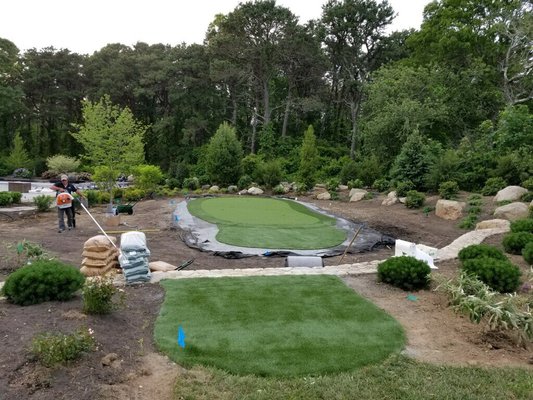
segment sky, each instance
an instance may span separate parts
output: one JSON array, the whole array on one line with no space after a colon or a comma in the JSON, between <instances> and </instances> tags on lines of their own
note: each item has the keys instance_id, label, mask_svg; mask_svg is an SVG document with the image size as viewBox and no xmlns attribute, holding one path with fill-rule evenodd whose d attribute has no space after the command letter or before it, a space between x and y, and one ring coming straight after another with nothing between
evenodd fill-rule
<instances>
[{"instance_id":1,"label":"sky","mask_svg":"<svg viewBox=\"0 0 533 400\"><path fill-rule=\"evenodd\" d=\"M140 41L150 44L164 43L174 46L183 43L202 43L209 24L213 21L216 14L226 14L234 10L242 0L85 0L9 0L1 3L0 12L0 38L8 39L16 45L21 52L31 48L41 49L52 45L56 49L68 49L72 52L83 54L91 54L110 43L119 43L131 46ZM423 9L430 0L388 0L397 14L391 30L399 30L420 27ZM328 0L276 0L277 5L289 8L299 19L302 24L311 19L320 18L323 4Z\"/></svg>"}]
</instances>

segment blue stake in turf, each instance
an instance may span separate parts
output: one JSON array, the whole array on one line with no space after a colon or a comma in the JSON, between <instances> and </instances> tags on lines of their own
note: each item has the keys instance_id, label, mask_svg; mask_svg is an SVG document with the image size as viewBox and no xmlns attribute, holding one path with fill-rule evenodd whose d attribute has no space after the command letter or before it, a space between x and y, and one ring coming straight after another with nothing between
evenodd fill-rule
<instances>
[{"instance_id":1,"label":"blue stake in turf","mask_svg":"<svg viewBox=\"0 0 533 400\"><path fill-rule=\"evenodd\" d=\"M179 325L178 330L177 341L179 346L183 348L185 348L185 337L186 337L183 329L181 325Z\"/></svg>"},{"instance_id":2,"label":"blue stake in turf","mask_svg":"<svg viewBox=\"0 0 533 400\"><path fill-rule=\"evenodd\" d=\"M410 293L407 297L408 300L413 301L417 301L417 297L415 295L411 294Z\"/></svg>"}]
</instances>

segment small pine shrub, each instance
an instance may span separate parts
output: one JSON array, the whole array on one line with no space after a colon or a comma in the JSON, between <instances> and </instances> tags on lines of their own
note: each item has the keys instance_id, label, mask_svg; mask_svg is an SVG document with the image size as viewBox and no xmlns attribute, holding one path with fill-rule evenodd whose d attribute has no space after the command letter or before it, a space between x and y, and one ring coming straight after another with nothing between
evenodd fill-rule
<instances>
[{"instance_id":1,"label":"small pine shrub","mask_svg":"<svg viewBox=\"0 0 533 400\"><path fill-rule=\"evenodd\" d=\"M528 191L521 196L520 200L523 202L529 202L533 201L533 191Z\"/></svg>"},{"instance_id":2,"label":"small pine shrub","mask_svg":"<svg viewBox=\"0 0 533 400\"><path fill-rule=\"evenodd\" d=\"M281 195L285 193L285 189L284 189L283 185L279 184L272 189L272 193L276 195Z\"/></svg>"},{"instance_id":3,"label":"small pine shrub","mask_svg":"<svg viewBox=\"0 0 533 400\"><path fill-rule=\"evenodd\" d=\"M425 195L422 193L415 190L410 190L412 191L407 192L405 204L407 208L409 208L413 209L422 207L425 202Z\"/></svg>"},{"instance_id":4,"label":"small pine shrub","mask_svg":"<svg viewBox=\"0 0 533 400\"><path fill-rule=\"evenodd\" d=\"M21 202L22 197L22 193L18 192L9 192L11 196L11 199L12 203L16 204L20 204Z\"/></svg>"},{"instance_id":5,"label":"small pine shrub","mask_svg":"<svg viewBox=\"0 0 533 400\"><path fill-rule=\"evenodd\" d=\"M522 182L521 185L524 188L531 192L533 192L533 177L529 177L529 178Z\"/></svg>"},{"instance_id":6,"label":"small pine shrub","mask_svg":"<svg viewBox=\"0 0 533 400\"><path fill-rule=\"evenodd\" d=\"M88 191L84 191L84 193L87 199L89 207L90 206L92 206L98 204L99 200L98 191L94 190L86 190Z\"/></svg>"},{"instance_id":7,"label":"small pine shrub","mask_svg":"<svg viewBox=\"0 0 533 400\"><path fill-rule=\"evenodd\" d=\"M506 252L512 254L520 255L523 249L529 242L533 242L533 233L527 232L512 232L504 236L502 243Z\"/></svg>"},{"instance_id":8,"label":"small pine shrub","mask_svg":"<svg viewBox=\"0 0 533 400\"><path fill-rule=\"evenodd\" d=\"M85 353L94 349L95 345L95 341L92 336L93 330L81 328L72 334L65 334L59 333L55 334L49 333L43 333L36 336L32 341L31 348L31 352L35 355L42 365L49 367L78 359Z\"/></svg>"},{"instance_id":9,"label":"small pine shrub","mask_svg":"<svg viewBox=\"0 0 533 400\"><path fill-rule=\"evenodd\" d=\"M533 242L530 242L526 244L522 251L522 255L524 259L529 265L533 265Z\"/></svg>"},{"instance_id":10,"label":"small pine shrub","mask_svg":"<svg viewBox=\"0 0 533 400\"><path fill-rule=\"evenodd\" d=\"M429 286L430 278L429 279L430 269L429 265L422 261L410 256L400 256L398 257L392 257L378 265L378 280L387 283L405 290L410 290L426 288Z\"/></svg>"},{"instance_id":11,"label":"small pine shrub","mask_svg":"<svg viewBox=\"0 0 533 400\"><path fill-rule=\"evenodd\" d=\"M362 188L364 185L362 180L360 179L356 179L348 181L348 185L349 189L356 188Z\"/></svg>"},{"instance_id":12,"label":"small pine shrub","mask_svg":"<svg viewBox=\"0 0 533 400\"><path fill-rule=\"evenodd\" d=\"M498 191L506 187L508 185L507 184L503 178L499 177L493 177L495 178L490 178L486 181L485 185L481 191L481 193L485 196L491 196L496 195Z\"/></svg>"},{"instance_id":13,"label":"small pine shrub","mask_svg":"<svg viewBox=\"0 0 533 400\"><path fill-rule=\"evenodd\" d=\"M307 191L307 187L305 183L301 182L298 182L293 185L293 190L298 194L305 194Z\"/></svg>"},{"instance_id":14,"label":"small pine shrub","mask_svg":"<svg viewBox=\"0 0 533 400\"><path fill-rule=\"evenodd\" d=\"M470 195L467 201L467 204L470 206L479 206L481 207L483 203L482 196L479 194L474 194Z\"/></svg>"},{"instance_id":15,"label":"small pine shrub","mask_svg":"<svg viewBox=\"0 0 533 400\"><path fill-rule=\"evenodd\" d=\"M464 261L469 259L484 258L491 258L505 261L507 258L503 252L499 249L493 246L488 245L484 244L475 244L466 247L460 250L458 254L459 260Z\"/></svg>"},{"instance_id":16,"label":"small pine shrub","mask_svg":"<svg viewBox=\"0 0 533 400\"><path fill-rule=\"evenodd\" d=\"M381 178L376 180L375 180L372 186L372 187L380 192L384 192L388 190L390 187L390 183L387 179L383 178Z\"/></svg>"},{"instance_id":17,"label":"small pine shrub","mask_svg":"<svg viewBox=\"0 0 533 400\"><path fill-rule=\"evenodd\" d=\"M471 215L476 216L480 214L481 214L482 210L483 209L479 206L470 206L468 209L468 214Z\"/></svg>"},{"instance_id":18,"label":"small pine shrub","mask_svg":"<svg viewBox=\"0 0 533 400\"><path fill-rule=\"evenodd\" d=\"M521 273L519 267L508 261L485 257L468 259L463 262L462 265L463 270L470 274L477 276L479 280L480 280L496 291L502 293L514 292L518 287L520 283L520 277Z\"/></svg>"},{"instance_id":19,"label":"small pine shrub","mask_svg":"<svg viewBox=\"0 0 533 400\"><path fill-rule=\"evenodd\" d=\"M10 192L0 192L0 206L7 206L11 204L12 204L12 198Z\"/></svg>"},{"instance_id":20,"label":"small pine shrub","mask_svg":"<svg viewBox=\"0 0 533 400\"><path fill-rule=\"evenodd\" d=\"M38 211L41 212L45 212L49 211L50 207L54 200L53 197L46 195L38 195L33 198L33 202L36 206Z\"/></svg>"},{"instance_id":21,"label":"small pine shrub","mask_svg":"<svg viewBox=\"0 0 533 400\"><path fill-rule=\"evenodd\" d=\"M252 183L252 178L248 175L243 175L239 178L237 186L240 188L238 189L245 189L249 188Z\"/></svg>"},{"instance_id":22,"label":"small pine shrub","mask_svg":"<svg viewBox=\"0 0 533 400\"><path fill-rule=\"evenodd\" d=\"M79 270L69 265L67 265L57 260L37 260L32 264L19 269L8 276L2 289L2 291L10 302L20 305L31 305L53 300L65 301L71 298L75 292L81 288L85 280L85 278Z\"/></svg>"},{"instance_id":23,"label":"small pine shrub","mask_svg":"<svg viewBox=\"0 0 533 400\"><path fill-rule=\"evenodd\" d=\"M516 220L511 222L510 226L511 232L526 232L533 233L533 219L527 218L526 219L522 219Z\"/></svg>"},{"instance_id":24,"label":"small pine shrub","mask_svg":"<svg viewBox=\"0 0 533 400\"><path fill-rule=\"evenodd\" d=\"M400 197L405 197L409 191L410 191L415 189L415 185L410 181L403 181L405 182L401 182L397 183L396 188L397 196Z\"/></svg>"},{"instance_id":25,"label":"small pine shrub","mask_svg":"<svg viewBox=\"0 0 533 400\"><path fill-rule=\"evenodd\" d=\"M183 182L183 187L190 190L196 190L200 188L200 182L198 178L196 177L188 177L190 178L185 178Z\"/></svg>"},{"instance_id":26,"label":"small pine shrub","mask_svg":"<svg viewBox=\"0 0 533 400\"><path fill-rule=\"evenodd\" d=\"M459 187L456 181L447 181L442 183L439 187L438 192L439 190L439 195L444 199L455 199L457 196L459 192Z\"/></svg>"},{"instance_id":27,"label":"small pine shrub","mask_svg":"<svg viewBox=\"0 0 533 400\"><path fill-rule=\"evenodd\" d=\"M472 229L475 227L477 220L477 215L472 215L472 214L462 219L458 226L459 226L460 229Z\"/></svg>"},{"instance_id":28,"label":"small pine shrub","mask_svg":"<svg viewBox=\"0 0 533 400\"><path fill-rule=\"evenodd\" d=\"M335 192L337 191L340 184L340 180L337 178L332 178L327 181L326 186L327 190L331 192Z\"/></svg>"}]
</instances>

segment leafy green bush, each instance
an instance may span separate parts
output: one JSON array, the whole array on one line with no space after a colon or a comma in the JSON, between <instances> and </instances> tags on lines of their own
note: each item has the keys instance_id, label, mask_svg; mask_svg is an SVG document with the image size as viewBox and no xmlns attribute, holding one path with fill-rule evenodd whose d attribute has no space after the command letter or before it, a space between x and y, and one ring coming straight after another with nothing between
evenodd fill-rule
<instances>
[{"instance_id":1,"label":"leafy green bush","mask_svg":"<svg viewBox=\"0 0 533 400\"><path fill-rule=\"evenodd\" d=\"M521 185L524 188L531 192L532 190L533 192L533 177L529 177L529 178L522 182Z\"/></svg>"},{"instance_id":2,"label":"leafy green bush","mask_svg":"<svg viewBox=\"0 0 533 400\"><path fill-rule=\"evenodd\" d=\"M151 165L141 165L134 168L135 186L138 188L147 192L151 192L155 191L156 187L162 182L163 178L163 174L159 166Z\"/></svg>"},{"instance_id":3,"label":"leafy green bush","mask_svg":"<svg viewBox=\"0 0 533 400\"><path fill-rule=\"evenodd\" d=\"M54 200L55 199L51 196L45 195L38 195L33 198L33 201L36 206L38 211L40 212L44 212L49 211L50 207Z\"/></svg>"},{"instance_id":4,"label":"leafy green bush","mask_svg":"<svg viewBox=\"0 0 533 400\"><path fill-rule=\"evenodd\" d=\"M337 191L340 184L340 180L337 178L333 178L329 180L328 180L326 184L326 186L327 190L331 192L335 192Z\"/></svg>"},{"instance_id":5,"label":"leafy green bush","mask_svg":"<svg viewBox=\"0 0 533 400\"><path fill-rule=\"evenodd\" d=\"M59 154L57 155L51 156L47 158L46 163L49 171L51 171L57 174L73 172L77 171L80 165L80 161L73 157L66 156Z\"/></svg>"},{"instance_id":6,"label":"leafy green bush","mask_svg":"<svg viewBox=\"0 0 533 400\"><path fill-rule=\"evenodd\" d=\"M285 189L284 189L283 185L279 184L272 189L272 193L276 195L283 195L285 193Z\"/></svg>"},{"instance_id":7,"label":"leafy green bush","mask_svg":"<svg viewBox=\"0 0 533 400\"><path fill-rule=\"evenodd\" d=\"M6 206L12 204L12 198L10 192L0 192L0 206Z\"/></svg>"},{"instance_id":8,"label":"leafy green bush","mask_svg":"<svg viewBox=\"0 0 533 400\"><path fill-rule=\"evenodd\" d=\"M280 160L271 160L260 164L260 172L261 182L269 188L273 187L280 183L283 178L283 171L282 166Z\"/></svg>"},{"instance_id":9,"label":"leafy green bush","mask_svg":"<svg viewBox=\"0 0 533 400\"><path fill-rule=\"evenodd\" d=\"M528 232L533 233L533 219L529 218L525 218L527 219L522 219L516 220L511 222L510 226L511 232Z\"/></svg>"},{"instance_id":10,"label":"leafy green bush","mask_svg":"<svg viewBox=\"0 0 533 400\"><path fill-rule=\"evenodd\" d=\"M533 201L533 191L529 191L525 193L520 197L520 200L523 202L529 202Z\"/></svg>"},{"instance_id":11,"label":"leafy green bush","mask_svg":"<svg viewBox=\"0 0 533 400\"><path fill-rule=\"evenodd\" d=\"M469 259L482 258L492 258L505 261L507 258L503 252L499 249L493 246L488 245L484 244L475 244L466 247L460 250L458 254L459 260L464 261Z\"/></svg>"},{"instance_id":12,"label":"leafy green bush","mask_svg":"<svg viewBox=\"0 0 533 400\"><path fill-rule=\"evenodd\" d=\"M32 177L32 172L26 168L16 168L13 173L13 177L18 178L23 178L28 179Z\"/></svg>"},{"instance_id":13,"label":"leafy green bush","mask_svg":"<svg viewBox=\"0 0 533 400\"><path fill-rule=\"evenodd\" d=\"M222 123L210 140L206 152L206 171L209 176L211 182L226 186L237 182L242 170L241 163L243 156L243 152L241 144L237 138L235 128L227 123Z\"/></svg>"},{"instance_id":14,"label":"leafy green bush","mask_svg":"<svg viewBox=\"0 0 533 400\"><path fill-rule=\"evenodd\" d=\"M496 195L498 191L506 187L508 185L507 184L503 178L499 177L488 178L481 192L484 196L489 196Z\"/></svg>"},{"instance_id":15,"label":"leafy green bush","mask_svg":"<svg viewBox=\"0 0 533 400\"><path fill-rule=\"evenodd\" d=\"M98 204L99 199L98 192L99 191L93 190L87 190L83 192L86 197L89 206L94 206L92 205Z\"/></svg>"},{"instance_id":16,"label":"leafy green bush","mask_svg":"<svg viewBox=\"0 0 533 400\"><path fill-rule=\"evenodd\" d=\"M100 190L96 193L98 193L98 203L101 204L105 204L110 202L111 200L111 194L107 191Z\"/></svg>"},{"instance_id":17,"label":"leafy green bush","mask_svg":"<svg viewBox=\"0 0 533 400\"><path fill-rule=\"evenodd\" d=\"M398 198L399 197L405 197L409 191L414 190L415 190L415 187L412 181L403 181L403 182L399 182L395 185Z\"/></svg>"},{"instance_id":18,"label":"leafy green bush","mask_svg":"<svg viewBox=\"0 0 533 400\"><path fill-rule=\"evenodd\" d=\"M504 293L514 292L518 287L520 283L520 277L521 273L519 267L506 260L502 260L486 257L482 257L478 258L468 259L462 262L462 269L468 273L475 275L480 280L497 292Z\"/></svg>"},{"instance_id":19,"label":"leafy green bush","mask_svg":"<svg viewBox=\"0 0 533 400\"><path fill-rule=\"evenodd\" d=\"M477 193L474 193L469 196L467 201L468 205L473 206L480 206L483 204L483 200L482 195Z\"/></svg>"},{"instance_id":20,"label":"leafy green bush","mask_svg":"<svg viewBox=\"0 0 533 400\"><path fill-rule=\"evenodd\" d=\"M533 233L527 232L513 232L505 235L503 239L502 243L506 252L512 254L520 255L522 251L526 244L533 241Z\"/></svg>"},{"instance_id":21,"label":"leafy green bush","mask_svg":"<svg viewBox=\"0 0 533 400\"><path fill-rule=\"evenodd\" d=\"M413 209L422 207L425 201L425 195L422 193L415 190L410 190L412 191L407 192L405 204L407 208L409 208Z\"/></svg>"},{"instance_id":22,"label":"leafy green bush","mask_svg":"<svg viewBox=\"0 0 533 400\"><path fill-rule=\"evenodd\" d=\"M349 182L354 180L357 179L358 175L358 167L357 163L353 160L349 159L351 160L346 161L342 167L342 168L339 175L341 182L349 185Z\"/></svg>"},{"instance_id":23,"label":"leafy green bush","mask_svg":"<svg viewBox=\"0 0 533 400\"><path fill-rule=\"evenodd\" d=\"M380 192L384 192L388 190L390 187L390 183L387 179L383 178L381 178L376 180L375 180L372 185L372 187Z\"/></svg>"},{"instance_id":24,"label":"leafy green bush","mask_svg":"<svg viewBox=\"0 0 533 400\"><path fill-rule=\"evenodd\" d=\"M533 242L528 242L524 247L522 251L522 255L524 259L529 265L533 265Z\"/></svg>"},{"instance_id":25,"label":"leafy green bush","mask_svg":"<svg viewBox=\"0 0 533 400\"><path fill-rule=\"evenodd\" d=\"M459 193L459 187L456 181L447 181L440 184L439 189L439 195L444 199L454 199L456 198L458 193Z\"/></svg>"},{"instance_id":26,"label":"leafy green bush","mask_svg":"<svg viewBox=\"0 0 533 400\"><path fill-rule=\"evenodd\" d=\"M248 175L243 175L239 178L237 186L240 188L238 189L245 189L249 188L252 183L252 178Z\"/></svg>"},{"instance_id":27,"label":"leafy green bush","mask_svg":"<svg viewBox=\"0 0 533 400\"><path fill-rule=\"evenodd\" d=\"M356 188L362 188L364 185L362 180L360 179L356 179L348 181L348 185L349 189Z\"/></svg>"},{"instance_id":28,"label":"leafy green bush","mask_svg":"<svg viewBox=\"0 0 533 400\"><path fill-rule=\"evenodd\" d=\"M200 188L200 183L198 178L196 177L188 177L190 178L185 178L183 182L183 187L190 190L195 190Z\"/></svg>"},{"instance_id":29,"label":"leafy green bush","mask_svg":"<svg viewBox=\"0 0 533 400\"><path fill-rule=\"evenodd\" d=\"M134 187L129 187L124 189L122 200L126 202L132 202L139 201L145 197L146 193L143 189Z\"/></svg>"},{"instance_id":30,"label":"leafy green bush","mask_svg":"<svg viewBox=\"0 0 533 400\"><path fill-rule=\"evenodd\" d=\"M64 363L78 359L84 353L92 350L95 346L95 341L92 335L92 330L82 328L71 334L65 334L59 333L55 334L49 333L43 333L38 335L32 340L31 351L44 366L51 367L57 364Z\"/></svg>"},{"instance_id":31,"label":"leafy green bush","mask_svg":"<svg viewBox=\"0 0 533 400\"><path fill-rule=\"evenodd\" d=\"M293 186L293 190L298 194L304 194L306 193L308 189L305 183L301 182L296 182Z\"/></svg>"},{"instance_id":32,"label":"leafy green bush","mask_svg":"<svg viewBox=\"0 0 533 400\"><path fill-rule=\"evenodd\" d=\"M472 229L475 227L477 220L477 215L473 215L471 214L462 219L459 224L459 228L464 229Z\"/></svg>"},{"instance_id":33,"label":"leafy green bush","mask_svg":"<svg viewBox=\"0 0 533 400\"><path fill-rule=\"evenodd\" d=\"M123 297L120 303L114 302L115 294L119 293L123 294L124 292L116 288L113 283L113 279L108 276L98 276L87 279L82 289L83 305L83 311L88 314L97 315L109 314L115 309L116 309L123 300Z\"/></svg>"},{"instance_id":34,"label":"leafy green bush","mask_svg":"<svg viewBox=\"0 0 533 400\"><path fill-rule=\"evenodd\" d=\"M9 192L11 196L11 199L12 203L16 204L20 204L21 202L22 197L22 193L18 192Z\"/></svg>"},{"instance_id":35,"label":"leafy green bush","mask_svg":"<svg viewBox=\"0 0 533 400\"><path fill-rule=\"evenodd\" d=\"M3 289L4 294L10 302L20 305L30 305L52 300L64 301L70 299L76 291L81 288L85 280L85 278L79 270L69 265L67 265L57 260L37 260L32 264L19 269L9 275L5 282Z\"/></svg>"},{"instance_id":36,"label":"leafy green bush","mask_svg":"<svg viewBox=\"0 0 533 400\"><path fill-rule=\"evenodd\" d=\"M470 206L468 209L468 214L471 215L476 216L480 214L481 214L482 210L483 209L479 206Z\"/></svg>"},{"instance_id":37,"label":"leafy green bush","mask_svg":"<svg viewBox=\"0 0 533 400\"><path fill-rule=\"evenodd\" d=\"M378 265L378 280L387 283L405 290L419 289L428 287L430 280L430 269L429 265L422 261L410 256L401 256L397 257L392 257Z\"/></svg>"}]
</instances>

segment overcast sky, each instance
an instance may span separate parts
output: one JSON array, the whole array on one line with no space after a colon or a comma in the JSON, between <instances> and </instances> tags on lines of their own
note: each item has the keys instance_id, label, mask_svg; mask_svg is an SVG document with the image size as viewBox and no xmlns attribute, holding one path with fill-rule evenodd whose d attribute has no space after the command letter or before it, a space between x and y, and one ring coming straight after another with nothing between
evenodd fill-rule
<instances>
[{"instance_id":1,"label":"overcast sky","mask_svg":"<svg viewBox=\"0 0 533 400\"><path fill-rule=\"evenodd\" d=\"M109 43L120 43L130 46L139 41L151 44L162 43L174 46L184 42L188 44L202 42L209 24L217 13L228 14L242 1L234 0L92 0L85 1L75 0L8 0L2 2L0 9L0 37L10 40L22 51L32 48L40 49L51 46L57 49L66 48L73 52L84 54L91 54ZM423 8L430 0L389 0L397 15L392 28L398 30L420 27ZM320 17L322 5L328 0L277 0L277 4L289 8L299 19L301 23Z\"/></svg>"}]
</instances>

